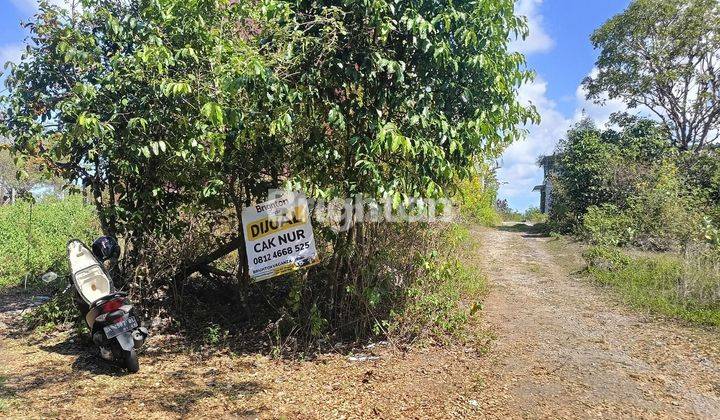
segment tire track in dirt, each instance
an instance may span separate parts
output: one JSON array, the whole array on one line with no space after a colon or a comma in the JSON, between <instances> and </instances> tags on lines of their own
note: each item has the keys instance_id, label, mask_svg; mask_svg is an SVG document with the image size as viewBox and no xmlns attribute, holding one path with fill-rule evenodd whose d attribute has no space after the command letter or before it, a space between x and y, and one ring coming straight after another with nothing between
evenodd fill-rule
<instances>
[{"instance_id":1,"label":"tire track in dirt","mask_svg":"<svg viewBox=\"0 0 720 420\"><path fill-rule=\"evenodd\" d=\"M484 387L479 399L482 410L487 417L509 416L520 417L571 417L720 418L720 342L716 333L681 325L673 321L649 319L614 302L611 294L580 279L571 277L563 256L550 254L547 242L553 239L537 237L527 233L528 229L506 226L499 229L482 230L482 260L493 286L484 306L484 321L496 338L482 372Z\"/></svg>"}]
</instances>

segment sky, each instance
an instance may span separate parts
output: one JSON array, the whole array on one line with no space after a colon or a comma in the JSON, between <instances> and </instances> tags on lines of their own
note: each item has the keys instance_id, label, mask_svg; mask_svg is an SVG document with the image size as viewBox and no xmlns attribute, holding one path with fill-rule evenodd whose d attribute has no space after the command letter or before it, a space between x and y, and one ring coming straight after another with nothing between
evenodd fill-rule
<instances>
[{"instance_id":1,"label":"sky","mask_svg":"<svg viewBox=\"0 0 720 420\"><path fill-rule=\"evenodd\" d=\"M613 112L626 109L620 101L607 101L603 107L588 101L581 86L582 80L593 72L598 52L593 49L590 39L591 33L608 19L624 10L629 4L630 0L517 0L516 12L528 17L530 34L524 42L513 42L512 49L525 53L529 67L536 72L535 81L520 88L520 98L523 103L534 103L541 117L541 124L529 127L529 135L525 140L512 144L504 153L498 175L501 185L498 198L507 199L512 208L524 210L531 206L539 206L539 193L532 191L533 187L542 183L542 170L536 163L539 156L552 153L559 139L563 138L568 128L585 115L596 121L599 126L604 126Z\"/></svg>"},{"instance_id":2,"label":"sky","mask_svg":"<svg viewBox=\"0 0 720 420\"><path fill-rule=\"evenodd\" d=\"M520 87L520 98L523 103L533 103L543 119L539 125L528 127L529 135L525 140L512 144L503 155L498 176L502 184L498 196L507 199L512 207L521 211L539 204L539 194L531 191L534 186L542 183L542 170L536 164L538 156L552 153L558 140L563 137L568 128L584 114L598 122L600 126L606 123L611 113L623 109L622 103L610 100L603 107L587 101L580 85L583 79L593 71L597 53L592 47L589 39L592 32L604 22L627 7L629 0L516 0L517 13L528 17L530 35L524 42L513 42L511 47L526 54L528 66L536 72L535 81ZM25 32L20 26L20 21L28 19L36 8L36 0L0 0L0 65L20 57ZM59 3L63 0L52 0Z\"/></svg>"}]
</instances>

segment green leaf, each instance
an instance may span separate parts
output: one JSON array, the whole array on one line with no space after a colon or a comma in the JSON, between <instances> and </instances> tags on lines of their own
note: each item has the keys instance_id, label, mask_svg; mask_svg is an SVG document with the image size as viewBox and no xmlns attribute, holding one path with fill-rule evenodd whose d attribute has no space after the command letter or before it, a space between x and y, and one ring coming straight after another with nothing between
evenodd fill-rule
<instances>
[{"instance_id":1,"label":"green leaf","mask_svg":"<svg viewBox=\"0 0 720 420\"><path fill-rule=\"evenodd\" d=\"M223 111L221 107L218 103L214 102L207 102L201 109L201 113L209 120L216 125L222 125L224 120Z\"/></svg>"},{"instance_id":2,"label":"green leaf","mask_svg":"<svg viewBox=\"0 0 720 420\"><path fill-rule=\"evenodd\" d=\"M397 209L399 208L401 203L402 203L402 197L401 193L396 191L393 195L393 209Z\"/></svg>"}]
</instances>

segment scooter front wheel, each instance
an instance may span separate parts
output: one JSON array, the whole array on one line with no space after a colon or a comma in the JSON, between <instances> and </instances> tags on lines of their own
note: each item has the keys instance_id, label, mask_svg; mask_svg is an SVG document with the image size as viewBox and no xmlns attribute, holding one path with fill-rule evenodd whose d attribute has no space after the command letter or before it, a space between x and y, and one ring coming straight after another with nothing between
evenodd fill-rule
<instances>
[{"instance_id":1,"label":"scooter front wheel","mask_svg":"<svg viewBox=\"0 0 720 420\"><path fill-rule=\"evenodd\" d=\"M135 349L128 350L130 351L123 350L123 358L124 364L130 373L135 373L139 371L139 363L136 351Z\"/></svg>"}]
</instances>

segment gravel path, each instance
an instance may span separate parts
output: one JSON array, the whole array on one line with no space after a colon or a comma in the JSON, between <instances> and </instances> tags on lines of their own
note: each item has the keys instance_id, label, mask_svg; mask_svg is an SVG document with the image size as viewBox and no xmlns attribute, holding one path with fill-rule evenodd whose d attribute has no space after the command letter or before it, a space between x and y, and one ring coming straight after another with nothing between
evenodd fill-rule
<instances>
[{"instance_id":1,"label":"gravel path","mask_svg":"<svg viewBox=\"0 0 720 420\"><path fill-rule=\"evenodd\" d=\"M510 415L520 417L569 417L720 418L720 340L717 333L679 325L674 321L654 320L626 309L612 300L612 294L595 287L586 280L570 276L569 272L580 251L550 252L550 238L537 237L514 227L505 226L502 230L484 231L483 253L494 288L485 302L484 320L497 337L484 368L485 387L479 400L488 417Z\"/></svg>"}]
</instances>

